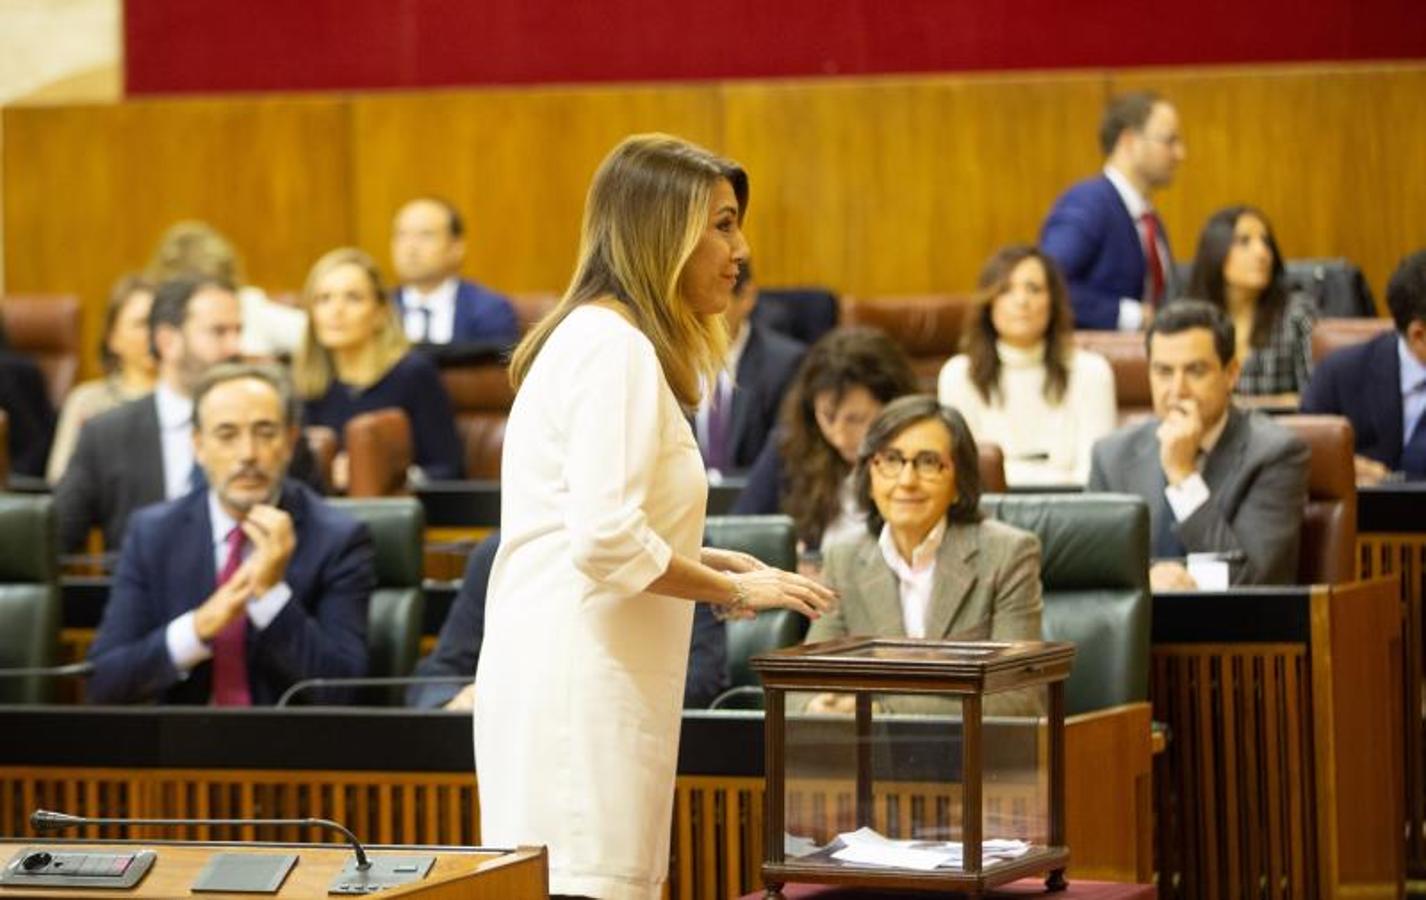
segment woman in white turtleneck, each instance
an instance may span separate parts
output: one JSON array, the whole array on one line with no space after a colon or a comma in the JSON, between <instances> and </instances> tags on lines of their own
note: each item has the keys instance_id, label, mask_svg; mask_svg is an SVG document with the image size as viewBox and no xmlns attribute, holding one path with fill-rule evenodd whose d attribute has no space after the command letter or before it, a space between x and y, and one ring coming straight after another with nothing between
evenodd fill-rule
<instances>
[{"instance_id":1,"label":"woman in white turtleneck","mask_svg":"<svg viewBox=\"0 0 1426 900\"><path fill-rule=\"evenodd\" d=\"M1035 247L1019 245L1000 250L986 263L978 283L979 301L970 316L962 353L948 361L939 375L939 401L961 411L977 441L999 444L1005 454L1007 483L1012 486L1086 483L1093 443L1114 429L1116 416L1114 378L1108 362L1100 355L1076 349L1072 341L1072 320L1065 283L1053 262Z\"/></svg>"}]
</instances>

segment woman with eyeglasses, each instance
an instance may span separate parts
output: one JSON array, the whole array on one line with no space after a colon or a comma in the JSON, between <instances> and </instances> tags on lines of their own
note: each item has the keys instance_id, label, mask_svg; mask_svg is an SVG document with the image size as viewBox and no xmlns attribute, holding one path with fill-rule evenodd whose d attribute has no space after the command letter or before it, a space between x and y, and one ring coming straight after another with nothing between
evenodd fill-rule
<instances>
[{"instance_id":1,"label":"woman with eyeglasses","mask_svg":"<svg viewBox=\"0 0 1426 900\"><path fill-rule=\"evenodd\" d=\"M978 508L981 491L976 444L961 414L930 396L914 394L889 403L867 432L855 469L856 494L867 515L865 532L854 541L830 546L824 556L823 578L841 596L839 607L813 622L805 640L810 643L850 635L1004 641L1041 639L1040 546L1035 535L982 516ZM887 695L880 701L887 712L948 712L957 702L946 698ZM986 711L1005 715L1037 713L1039 705L1032 694L1014 692L990 697ZM811 697L806 711L828 713L854 712L851 695L821 694Z\"/></svg>"}]
</instances>

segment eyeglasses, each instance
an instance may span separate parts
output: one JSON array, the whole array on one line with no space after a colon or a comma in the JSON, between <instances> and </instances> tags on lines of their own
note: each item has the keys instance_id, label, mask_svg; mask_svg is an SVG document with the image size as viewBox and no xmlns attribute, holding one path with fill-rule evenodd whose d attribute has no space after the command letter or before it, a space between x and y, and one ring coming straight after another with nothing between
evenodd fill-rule
<instances>
[{"instance_id":1,"label":"eyeglasses","mask_svg":"<svg viewBox=\"0 0 1426 900\"><path fill-rule=\"evenodd\" d=\"M912 463L916 475L920 478L930 480L941 478L951 465L942 455L933 451L923 451L908 459L899 451L894 449L877 452L872 458L871 462L877 474L889 479L899 478L907 462Z\"/></svg>"}]
</instances>

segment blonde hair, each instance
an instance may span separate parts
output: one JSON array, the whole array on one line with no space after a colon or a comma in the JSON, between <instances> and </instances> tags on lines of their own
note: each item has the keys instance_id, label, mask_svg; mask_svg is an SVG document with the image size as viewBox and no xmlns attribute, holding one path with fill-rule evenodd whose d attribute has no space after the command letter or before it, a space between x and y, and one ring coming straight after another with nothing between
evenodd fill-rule
<instances>
[{"instance_id":1,"label":"blonde hair","mask_svg":"<svg viewBox=\"0 0 1426 900\"><path fill-rule=\"evenodd\" d=\"M148 280L157 283L180 277L198 277L213 278L235 285L242 282L242 266L235 248L221 233L207 223L196 220L184 220L173 224L162 235L145 273Z\"/></svg>"},{"instance_id":2,"label":"blonde hair","mask_svg":"<svg viewBox=\"0 0 1426 900\"><path fill-rule=\"evenodd\" d=\"M378 303L385 308L387 315L382 328L376 333L377 371L383 375L408 352L410 346L395 309L384 286L379 269L370 256L357 248L345 247L330 251L319 258L309 271L302 294L303 307L308 312L305 338L293 363L293 381L299 395L305 399L314 399L326 393L336 375L330 351L317 341L314 318L311 314L317 282L339 266L356 265L366 274Z\"/></svg>"},{"instance_id":3,"label":"blonde hair","mask_svg":"<svg viewBox=\"0 0 1426 900\"><path fill-rule=\"evenodd\" d=\"M738 202L739 222L745 214L748 196L747 176L738 165L681 139L662 134L643 134L626 138L602 162L589 189L584 212L578 262L569 287L555 308L534 326L514 350L510 367L511 383L517 390L550 334L574 308L609 296L620 302L653 345L668 383L679 402L690 408L698 405L703 383L714 383L729 341L722 315L699 315L680 293L679 284L685 267L706 228L712 189L721 178L730 182Z\"/></svg>"}]
</instances>

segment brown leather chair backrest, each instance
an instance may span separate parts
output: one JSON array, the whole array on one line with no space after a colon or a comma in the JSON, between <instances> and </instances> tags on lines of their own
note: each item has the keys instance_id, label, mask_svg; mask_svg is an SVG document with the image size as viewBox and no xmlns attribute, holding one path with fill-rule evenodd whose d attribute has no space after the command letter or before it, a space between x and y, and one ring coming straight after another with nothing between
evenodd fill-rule
<instances>
[{"instance_id":1,"label":"brown leather chair backrest","mask_svg":"<svg viewBox=\"0 0 1426 900\"><path fill-rule=\"evenodd\" d=\"M841 296L840 324L874 327L883 331L899 343L908 354L924 390L934 393L938 374L945 362L958 351L968 312L974 305L974 297L962 294L920 294L865 297Z\"/></svg>"},{"instance_id":2,"label":"brown leather chair backrest","mask_svg":"<svg viewBox=\"0 0 1426 900\"><path fill-rule=\"evenodd\" d=\"M339 448L339 441L336 432L330 427L317 425L303 427L303 438L306 442L316 464L317 470L324 485L332 485L333 464Z\"/></svg>"},{"instance_id":3,"label":"brown leather chair backrest","mask_svg":"<svg viewBox=\"0 0 1426 900\"><path fill-rule=\"evenodd\" d=\"M560 297L557 293L547 292L532 292L512 294L508 295L516 314L522 334L526 332L557 305Z\"/></svg>"},{"instance_id":4,"label":"brown leather chair backrest","mask_svg":"<svg viewBox=\"0 0 1426 900\"><path fill-rule=\"evenodd\" d=\"M4 491L8 482L10 468L8 436L8 417L4 410L0 408L0 492Z\"/></svg>"},{"instance_id":5,"label":"brown leather chair backrest","mask_svg":"<svg viewBox=\"0 0 1426 900\"><path fill-rule=\"evenodd\" d=\"M1121 423L1141 416L1152 411L1153 404L1148 375L1148 361L1143 334L1135 332L1095 331L1075 331L1074 342L1079 349L1097 353L1107 359L1114 373L1118 414Z\"/></svg>"},{"instance_id":6,"label":"brown leather chair backrest","mask_svg":"<svg viewBox=\"0 0 1426 900\"><path fill-rule=\"evenodd\" d=\"M980 476L982 493L1005 493L1007 489L1003 450L998 444L980 441L977 445L978 453L978 468Z\"/></svg>"},{"instance_id":7,"label":"brown leather chair backrest","mask_svg":"<svg viewBox=\"0 0 1426 900\"><path fill-rule=\"evenodd\" d=\"M349 420L344 429L344 441L349 461L350 476L347 496L354 497L400 496L407 493L408 471L414 460L414 455L410 421L404 411L398 408L387 408L360 414Z\"/></svg>"},{"instance_id":8,"label":"brown leather chair backrest","mask_svg":"<svg viewBox=\"0 0 1426 900\"><path fill-rule=\"evenodd\" d=\"M1311 337L1311 356L1314 364L1341 348L1369 340L1394 327L1394 321L1389 318L1323 318L1315 322Z\"/></svg>"},{"instance_id":9,"label":"brown leather chair backrest","mask_svg":"<svg viewBox=\"0 0 1426 900\"><path fill-rule=\"evenodd\" d=\"M1298 580L1302 584L1340 584L1356 578L1356 543L1357 497L1354 466L1354 433L1349 421L1343 417L1322 415L1286 415L1274 417L1274 421L1294 432L1310 448L1308 499L1302 522Z\"/></svg>"},{"instance_id":10,"label":"brown leather chair backrest","mask_svg":"<svg viewBox=\"0 0 1426 900\"><path fill-rule=\"evenodd\" d=\"M501 363L482 363L463 366L451 366L441 369L441 378L456 411L456 426L464 447L466 477L473 479L498 479L506 419L514 394L509 382L508 369Z\"/></svg>"},{"instance_id":11,"label":"brown leather chair backrest","mask_svg":"<svg viewBox=\"0 0 1426 900\"><path fill-rule=\"evenodd\" d=\"M58 410L76 380L79 358L80 306L74 295L8 295L0 299L0 321L10 348L33 358L44 374L51 403Z\"/></svg>"}]
</instances>

